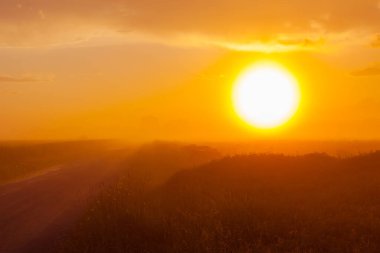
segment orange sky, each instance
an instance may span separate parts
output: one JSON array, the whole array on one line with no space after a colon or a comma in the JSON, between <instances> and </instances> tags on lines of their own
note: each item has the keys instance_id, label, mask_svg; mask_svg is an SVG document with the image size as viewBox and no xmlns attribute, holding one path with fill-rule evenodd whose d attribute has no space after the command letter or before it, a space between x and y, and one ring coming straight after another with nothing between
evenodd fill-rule
<instances>
[{"instance_id":1,"label":"orange sky","mask_svg":"<svg viewBox=\"0 0 380 253\"><path fill-rule=\"evenodd\" d=\"M26 1L2 0L0 6L0 139L125 138L131 140L171 139L178 140L242 140L260 138L303 139L380 139L380 2L371 0L322 1L198 0L191 1L175 0L91 0L30 0ZM264 134L242 124L232 112L230 97L231 86L241 70L262 58L278 61L291 71L299 80L302 91L302 101L299 113L288 125L271 134Z\"/></svg>"}]
</instances>

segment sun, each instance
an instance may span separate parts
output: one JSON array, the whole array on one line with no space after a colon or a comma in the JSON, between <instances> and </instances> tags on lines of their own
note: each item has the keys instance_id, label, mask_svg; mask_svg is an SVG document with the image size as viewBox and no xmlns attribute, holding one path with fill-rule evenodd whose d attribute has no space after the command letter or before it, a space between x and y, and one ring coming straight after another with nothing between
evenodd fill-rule
<instances>
[{"instance_id":1,"label":"sun","mask_svg":"<svg viewBox=\"0 0 380 253\"><path fill-rule=\"evenodd\" d=\"M278 127L286 123L291 119L298 109L300 101L300 94L298 82L285 68L278 64L269 62L254 65L246 69L238 78L234 86L232 98L235 110L239 117L249 124L257 128L264 129L270 129Z\"/></svg>"}]
</instances>

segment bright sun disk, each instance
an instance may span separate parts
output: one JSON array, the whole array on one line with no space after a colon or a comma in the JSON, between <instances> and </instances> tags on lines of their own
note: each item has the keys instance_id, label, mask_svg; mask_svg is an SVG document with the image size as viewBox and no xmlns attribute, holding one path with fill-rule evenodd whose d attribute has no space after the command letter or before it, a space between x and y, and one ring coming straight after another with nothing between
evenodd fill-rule
<instances>
[{"instance_id":1,"label":"bright sun disk","mask_svg":"<svg viewBox=\"0 0 380 253\"><path fill-rule=\"evenodd\" d=\"M277 127L286 123L296 112L298 108L300 100L300 94L298 84L294 77L287 71L278 65L273 63L262 63L249 68L240 75L235 84L233 92L233 104L237 114L245 121L256 128L268 129Z\"/></svg>"}]
</instances>

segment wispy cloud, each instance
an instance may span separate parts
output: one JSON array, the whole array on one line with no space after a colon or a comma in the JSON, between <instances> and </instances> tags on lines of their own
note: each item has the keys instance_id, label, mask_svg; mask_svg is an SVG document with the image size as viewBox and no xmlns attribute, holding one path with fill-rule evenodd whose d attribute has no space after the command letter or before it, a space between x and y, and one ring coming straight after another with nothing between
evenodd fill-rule
<instances>
[{"instance_id":1,"label":"wispy cloud","mask_svg":"<svg viewBox=\"0 0 380 253\"><path fill-rule=\"evenodd\" d=\"M53 75L24 75L20 76L8 75L4 75L0 74L0 83L19 83L36 82L40 82L51 81L55 78L54 77Z\"/></svg>"},{"instance_id":2,"label":"wispy cloud","mask_svg":"<svg viewBox=\"0 0 380 253\"><path fill-rule=\"evenodd\" d=\"M372 44L371 42L372 47L376 48L380 48L380 34L378 34L372 42Z\"/></svg>"},{"instance_id":3,"label":"wispy cloud","mask_svg":"<svg viewBox=\"0 0 380 253\"><path fill-rule=\"evenodd\" d=\"M380 62L379 64L375 64L366 68L352 72L352 75L357 76L371 76L380 75Z\"/></svg>"},{"instance_id":4,"label":"wispy cloud","mask_svg":"<svg viewBox=\"0 0 380 253\"><path fill-rule=\"evenodd\" d=\"M200 38L207 38L211 44L235 44L243 46L260 43L264 41L277 41L281 48L309 48L324 45L319 43L315 44L315 40L321 38L327 43L338 43L335 41L330 42L329 37L333 37L338 34L352 34L352 38L358 37L356 32L366 31L368 36L373 36L372 31L380 30L380 13L377 0L332 1L328 0L313 1L295 0L282 1L272 0L263 1L259 0L178 0L174 1L140 0L114 0L110 1L98 0L65 0L41 0L37 1L19 0L2 0L0 4L0 40L3 46L23 46L50 45L62 43L71 43L110 34L120 33L126 36L147 35L143 38L153 38L159 41L188 36ZM198 43L205 43L203 39Z\"/></svg>"}]
</instances>

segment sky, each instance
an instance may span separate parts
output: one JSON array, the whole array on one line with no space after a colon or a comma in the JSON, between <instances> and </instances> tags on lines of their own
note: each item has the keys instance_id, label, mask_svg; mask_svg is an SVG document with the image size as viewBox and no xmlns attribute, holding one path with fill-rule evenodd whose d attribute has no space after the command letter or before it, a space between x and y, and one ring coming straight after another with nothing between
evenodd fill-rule
<instances>
[{"instance_id":1,"label":"sky","mask_svg":"<svg viewBox=\"0 0 380 253\"><path fill-rule=\"evenodd\" d=\"M107 0L1 0L0 6L0 139L54 139L121 138L134 141L144 141L157 139L178 140L245 140L259 138L341 140L369 140L380 139L380 36L380 0L326 0L314 1L292 0L192 0ZM283 65L298 79L302 93L300 110L290 123L274 132L266 133L256 130L239 121L231 107L231 88L239 73L247 66L259 60L273 60Z\"/></svg>"}]
</instances>

